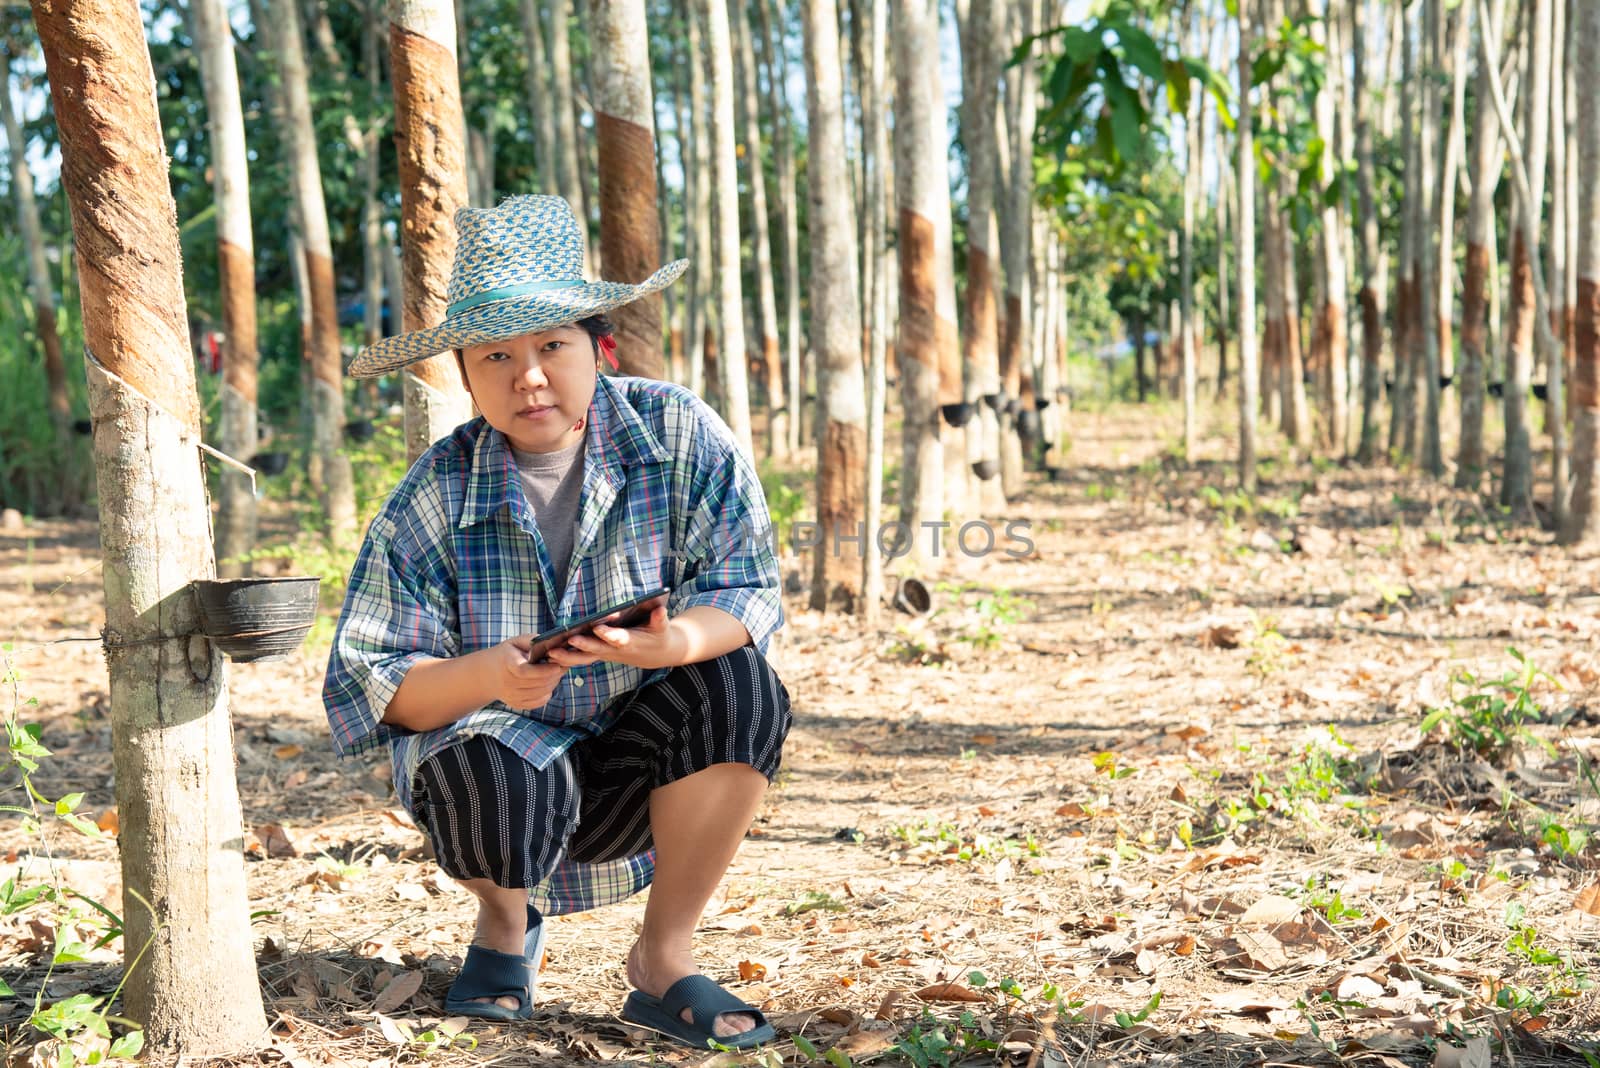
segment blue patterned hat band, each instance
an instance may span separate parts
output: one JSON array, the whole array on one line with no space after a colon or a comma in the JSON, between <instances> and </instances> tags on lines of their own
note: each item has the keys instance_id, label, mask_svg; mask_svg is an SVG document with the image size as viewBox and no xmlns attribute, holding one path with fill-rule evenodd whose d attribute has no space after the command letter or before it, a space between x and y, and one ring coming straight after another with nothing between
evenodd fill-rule
<instances>
[{"instance_id":1,"label":"blue patterned hat band","mask_svg":"<svg viewBox=\"0 0 1600 1068\"><path fill-rule=\"evenodd\" d=\"M385 338L362 350L348 369L353 377L373 377L453 349L511 338L564 325L614 309L664 288L683 274L689 262L681 259L661 268L639 284L586 280L583 276L584 235L578 220L563 197L546 195L522 195L509 197L493 209L461 208L454 217L458 240L447 290L448 305L444 321L437 326Z\"/></svg>"}]
</instances>

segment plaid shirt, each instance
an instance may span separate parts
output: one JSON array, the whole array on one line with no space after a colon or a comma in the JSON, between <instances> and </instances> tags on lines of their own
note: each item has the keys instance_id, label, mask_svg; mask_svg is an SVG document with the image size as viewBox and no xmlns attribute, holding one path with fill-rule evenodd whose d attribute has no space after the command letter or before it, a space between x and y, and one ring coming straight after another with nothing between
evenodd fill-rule
<instances>
[{"instance_id":1,"label":"plaid shirt","mask_svg":"<svg viewBox=\"0 0 1600 1068\"><path fill-rule=\"evenodd\" d=\"M498 701L434 731L414 732L379 722L409 667L421 659L456 657L565 624L655 588L670 587L669 614L702 604L722 609L742 621L762 652L783 620L770 519L754 466L710 407L685 388L654 380L600 377L589 412L578 526L568 580L559 604L551 602L555 576L505 437L479 417L461 426L418 458L371 523L353 569L330 655L323 696L336 752L346 757L389 745L398 799L410 811L412 778L421 761L469 735L489 735L542 769L579 741L611 727L632 692L667 673L606 662L567 670L547 705L537 710L515 710ZM654 857L649 853L594 865L563 861L532 896L545 913L573 912L621 900L650 883Z\"/></svg>"}]
</instances>

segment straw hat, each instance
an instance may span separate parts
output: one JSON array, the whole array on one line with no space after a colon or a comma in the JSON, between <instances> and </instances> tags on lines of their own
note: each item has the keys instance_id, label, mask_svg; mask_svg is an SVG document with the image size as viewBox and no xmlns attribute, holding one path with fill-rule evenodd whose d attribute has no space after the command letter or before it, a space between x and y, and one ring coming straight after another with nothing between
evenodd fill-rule
<instances>
[{"instance_id":1,"label":"straw hat","mask_svg":"<svg viewBox=\"0 0 1600 1068\"><path fill-rule=\"evenodd\" d=\"M548 195L520 195L506 198L499 206L488 209L461 208L454 217L458 240L447 291L449 302L443 322L433 327L385 338L359 352L348 371L353 377L373 377L449 350L492 341L500 341L570 323L612 310L663 288L681 276L689 264L685 258L666 265L639 284L586 280L583 276L583 235L578 221L564 198Z\"/></svg>"}]
</instances>

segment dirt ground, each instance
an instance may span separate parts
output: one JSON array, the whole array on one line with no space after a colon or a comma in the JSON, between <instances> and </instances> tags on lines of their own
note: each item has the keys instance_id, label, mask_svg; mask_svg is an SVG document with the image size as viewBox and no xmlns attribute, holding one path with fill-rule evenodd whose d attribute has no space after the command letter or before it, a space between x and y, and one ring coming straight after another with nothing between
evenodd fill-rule
<instances>
[{"instance_id":1,"label":"dirt ground","mask_svg":"<svg viewBox=\"0 0 1600 1068\"><path fill-rule=\"evenodd\" d=\"M761 1063L1098 1065L1490 1064L1594 1064L1600 849L1589 839L1600 805L1592 764L1600 742L1600 562L1553 547L1547 532L1514 525L1482 499L1389 470L1269 461L1256 497L1234 496L1225 438L1214 434L1192 466L1175 463L1148 412L1073 413L1071 468L1033 482L1005 518L1027 520L1036 551L1026 558L945 556L924 579L935 593L931 616L889 612L876 630L810 612L796 591L773 659L795 699L796 719L777 786L701 926L703 968L764 1009L782 1036ZM443 996L471 931L470 897L441 876L390 795L385 760L341 764L332 756L319 697L323 651L309 648L283 662L233 666L229 680L248 844L247 866L272 1043L260 1064L703 1062L709 1055L654 1043L621 1023L622 965L644 901L554 920L534 1021L511 1027L441 1020ZM94 527L41 521L0 535L0 617L10 621L22 721L41 722L49 756L34 781L47 797L85 790L81 811L110 825L109 728ZM20 996L0 999L0 1025L9 1058L43 1060L49 1049L26 1024L53 929L34 914L0 915L0 975ZM114 840L85 839L53 822L47 840L63 882L121 909ZM49 972L45 999L112 990L120 944ZM51 878L15 819L0 824L4 877Z\"/></svg>"}]
</instances>

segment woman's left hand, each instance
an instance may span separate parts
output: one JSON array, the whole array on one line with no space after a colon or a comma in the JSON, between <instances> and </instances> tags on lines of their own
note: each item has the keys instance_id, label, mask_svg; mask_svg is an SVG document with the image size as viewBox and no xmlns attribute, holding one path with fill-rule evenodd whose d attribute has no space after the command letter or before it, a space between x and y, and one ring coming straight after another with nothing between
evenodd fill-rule
<instances>
[{"instance_id":1,"label":"woman's left hand","mask_svg":"<svg viewBox=\"0 0 1600 1068\"><path fill-rule=\"evenodd\" d=\"M598 625L587 635L578 635L568 640L567 646L551 650L548 656L551 661L569 668L586 666L601 661L621 663L648 670L678 665L682 660L682 638L670 625L666 607L655 608L646 624L627 628Z\"/></svg>"}]
</instances>

